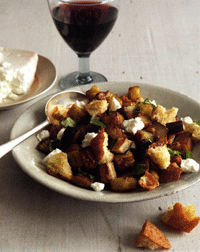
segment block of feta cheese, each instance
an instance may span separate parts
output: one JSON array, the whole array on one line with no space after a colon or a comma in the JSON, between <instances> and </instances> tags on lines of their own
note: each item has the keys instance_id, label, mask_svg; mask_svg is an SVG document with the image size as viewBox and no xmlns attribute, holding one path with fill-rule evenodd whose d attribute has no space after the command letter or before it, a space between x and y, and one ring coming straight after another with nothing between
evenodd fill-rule
<instances>
[{"instance_id":1,"label":"block of feta cheese","mask_svg":"<svg viewBox=\"0 0 200 252\"><path fill-rule=\"evenodd\" d=\"M19 98L19 96L24 94L27 92L34 80L38 62L38 54L34 52L26 51L18 49L4 48L0 46L0 102L3 103L4 99L8 99L15 100Z\"/></svg>"}]
</instances>

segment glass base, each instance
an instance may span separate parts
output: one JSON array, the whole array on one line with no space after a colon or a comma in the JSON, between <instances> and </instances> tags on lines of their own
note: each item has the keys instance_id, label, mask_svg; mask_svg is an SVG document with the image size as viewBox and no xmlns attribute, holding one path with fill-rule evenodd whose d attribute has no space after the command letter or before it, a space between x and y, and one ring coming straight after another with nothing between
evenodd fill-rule
<instances>
[{"instance_id":1,"label":"glass base","mask_svg":"<svg viewBox=\"0 0 200 252\"><path fill-rule=\"evenodd\" d=\"M78 72L73 72L62 78L60 82L60 85L63 90L68 88L80 85L88 84L93 83L103 82L107 82L107 78L102 75L98 73L94 72L90 72L90 77L82 78L81 79L78 75Z\"/></svg>"}]
</instances>

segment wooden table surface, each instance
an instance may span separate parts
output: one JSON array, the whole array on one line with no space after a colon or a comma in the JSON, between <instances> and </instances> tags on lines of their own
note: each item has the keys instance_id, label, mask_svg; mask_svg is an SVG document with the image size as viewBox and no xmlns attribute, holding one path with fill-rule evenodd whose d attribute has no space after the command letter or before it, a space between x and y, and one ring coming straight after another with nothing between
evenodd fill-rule
<instances>
[{"instance_id":1,"label":"wooden table surface","mask_svg":"<svg viewBox=\"0 0 200 252\"><path fill-rule=\"evenodd\" d=\"M75 252L121 252L144 251L135 247L135 241L146 219L157 225L166 234L173 248L169 251L184 252L200 251L200 224L189 234L185 233L173 232L160 223L160 217L167 209L169 205L173 205L178 201L185 205L194 204L196 208L196 214L200 217L200 202L199 197L200 183L178 193L158 199L134 203L120 204L111 204L87 202L68 197L52 191L38 183L24 173L14 160L10 152L0 160L0 251L7 252L60 252L64 251ZM178 0L121 0L119 17L112 31L105 41L90 57L91 70L99 72L105 75L109 81L130 81L142 83L146 83L168 88L189 96L198 101L200 100L200 92L199 88L200 76L200 1ZM59 81L63 75L78 69L78 60L74 52L67 46L58 33L51 18L46 1L36 0L5 1L0 0L0 46L23 49L34 51L50 59L57 68L57 80L55 84L45 95L60 91ZM0 111L0 144L8 142L13 125L22 112L38 99L6 111Z\"/></svg>"}]
</instances>

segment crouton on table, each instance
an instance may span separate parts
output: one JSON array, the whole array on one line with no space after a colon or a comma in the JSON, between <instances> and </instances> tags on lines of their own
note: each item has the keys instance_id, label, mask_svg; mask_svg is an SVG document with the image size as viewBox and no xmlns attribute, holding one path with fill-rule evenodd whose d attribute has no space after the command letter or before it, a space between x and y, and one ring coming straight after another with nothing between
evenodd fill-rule
<instances>
[{"instance_id":1,"label":"crouton on table","mask_svg":"<svg viewBox=\"0 0 200 252\"><path fill-rule=\"evenodd\" d=\"M196 210L193 204L189 204L188 206L183 206L180 202L176 202L174 206L169 206L168 210L167 210L161 218L161 221L177 230L189 233L190 232L197 226L200 220L200 217L197 217L195 213L195 209Z\"/></svg>"},{"instance_id":2,"label":"crouton on table","mask_svg":"<svg viewBox=\"0 0 200 252\"><path fill-rule=\"evenodd\" d=\"M139 247L150 248L151 250L162 249L169 249L171 248L171 244L170 243L164 234L153 224L147 220L146 221L138 237L136 242L136 246Z\"/></svg>"}]
</instances>

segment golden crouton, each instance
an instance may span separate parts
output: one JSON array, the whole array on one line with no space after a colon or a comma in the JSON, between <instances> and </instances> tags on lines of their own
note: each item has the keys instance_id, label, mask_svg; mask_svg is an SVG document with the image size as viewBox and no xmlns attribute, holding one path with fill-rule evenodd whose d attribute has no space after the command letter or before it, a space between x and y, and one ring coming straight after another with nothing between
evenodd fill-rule
<instances>
[{"instance_id":1,"label":"golden crouton","mask_svg":"<svg viewBox=\"0 0 200 252\"><path fill-rule=\"evenodd\" d=\"M51 106L50 110L51 108L51 113L49 113L50 115L50 121L51 119L52 124L57 125L59 125L62 120L68 117L68 114L69 108L63 106L58 104L59 105Z\"/></svg>"},{"instance_id":2,"label":"golden crouton","mask_svg":"<svg viewBox=\"0 0 200 252\"><path fill-rule=\"evenodd\" d=\"M108 108L108 102L105 100L92 100L91 102L84 106L85 110L92 116L95 116L103 114Z\"/></svg>"},{"instance_id":3,"label":"golden crouton","mask_svg":"<svg viewBox=\"0 0 200 252\"><path fill-rule=\"evenodd\" d=\"M155 170L151 170L150 173L155 179L159 181L159 175L158 174Z\"/></svg>"},{"instance_id":4,"label":"golden crouton","mask_svg":"<svg viewBox=\"0 0 200 252\"><path fill-rule=\"evenodd\" d=\"M162 140L162 139L154 143L149 146L146 152L147 155L150 159L158 168L162 169L166 169L170 164L170 155L168 149L167 150L166 140Z\"/></svg>"},{"instance_id":5,"label":"golden crouton","mask_svg":"<svg viewBox=\"0 0 200 252\"><path fill-rule=\"evenodd\" d=\"M153 113L153 106L150 104L141 104L140 109L141 110L140 113L143 114L143 115L149 117L150 119Z\"/></svg>"},{"instance_id":6,"label":"golden crouton","mask_svg":"<svg viewBox=\"0 0 200 252\"><path fill-rule=\"evenodd\" d=\"M111 126L109 127L116 126L117 126L121 128L123 127L123 123L124 119L123 115L119 114L121 113L116 112L114 113L109 115L105 114L104 113L101 117L101 121L107 126Z\"/></svg>"},{"instance_id":7,"label":"golden crouton","mask_svg":"<svg viewBox=\"0 0 200 252\"><path fill-rule=\"evenodd\" d=\"M177 155L175 156L171 156L171 163L175 163L180 167L182 160L182 159L181 155Z\"/></svg>"},{"instance_id":8,"label":"golden crouton","mask_svg":"<svg viewBox=\"0 0 200 252\"><path fill-rule=\"evenodd\" d=\"M147 220L146 220L145 224L144 224L140 233L136 241L136 245L137 247L141 247L148 248L152 250L161 249L169 249L171 248L171 244L170 243L164 234L153 224Z\"/></svg>"},{"instance_id":9,"label":"golden crouton","mask_svg":"<svg viewBox=\"0 0 200 252\"><path fill-rule=\"evenodd\" d=\"M122 101L122 106L124 107L131 106L135 104L132 100L128 99L128 97L124 95L123 94L120 98Z\"/></svg>"},{"instance_id":10,"label":"golden crouton","mask_svg":"<svg viewBox=\"0 0 200 252\"><path fill-rule=\"evenodd\" d=\"M95 85L93 86L87 91L86 92L86 96L90 101L93 100L98 93L102 91Z\"/></svg>"},{"instance_id":11,"label":"golden crouton","mask_svg":"<svg viewBox=\"0 0 200 252\"><path fill-rule=\"evenodd\" d=\"M114 158L114 154L107 148L108 146L108 135L105 131L104 128L100 128L102 129L99 131L97 136L91 140L90 144L92 152L93 152L95 159L97 162L98 164L99 162L102 164L106 163L107 162L111 162L113 159Z\"/></svg>"},{"instance_id":12,"label":"golden crouton","mask_svg":"<svg viewBox=\"0 0 200 252\"><path fill-rule=\"evenodd\" d=\"M137 188L137 179L133 178L135 177L130 177L129 176L125 177L120 177L113 179L110 181L111 189L112 191L119 192L124 192L134 190Z\"/></svg>"},{"instance_id":13,"label":"golden crouton","mask_svg":"<svg viewBox=\"0 0 200 252\"><path fill-rule=\"evenodd\" d=\"M200 220L200 217L197 217L195 213L195 209L196 210L193 204L189 204L188 206L183 206L180 202L176 202L174 206L169 206L168 209L161 218L161 221L170 226L180 231L187 232L189 233L190 232L197 226Z\"/></svg>"},{"instance_id":14,"label":"golden crouton","mask_svg":"<svg viewBox=\"0 0 200 252\"><path fill-rule=\"evenodd\" d=\"M117 99L117 101L119 101L122 106L122 102L121 99L117 97L117 95L109 91L107 91L106 93L105 91L105 96L108 103L110 104L112 102L113 98Z\"/></svg>"},{"instance_id":15,"label":"golden crouton","mask_svg":"<svg viewBox=\"0 0 200 252\"><path fill-rule=\"evenodd\" d=\"M135 114L136 104L134 104L129 106L123 107L123 108L127 117L127 119L129 119L133 118Z\"/></svg>"},{"instance_id":16,"label":"golden crouton","mask_svg":"<svg viewBox=\"0 0 200 252\"><path fill-rule=\"evenodd\" d=\"M99 100L105 100L106 99L106 95L105 92L101 92L97 93L94 99Z\"/></svg>"},{"instance_id":17,"label":"golden crouton","mask_svg":"<svg viewBox=\"0 0 200 252\"><path fill-rule=\"evenodd\" d=\"M109 162L105 163L101 165L99 165L99 172L100 182L105 184L109 184L111 180L116 178L116 173L115 169L114 164L113 162Z\"/></svg>"},{"instance_id":18,"label":"golden crouton","mask_svg":"<svg viewBox=\"0 0 200 252\"><path fill-rule=\"evenodd\" d=\"M178 166L177 163L173 162L175 163L171 163L167 168L167 169L161 171L160 175L159 176L159 182L162 183L174 181L178 181L182 172L183 172L183 169Z\"/></svg>"},{"instance_id":19,"label":"golden crouton","mask_svg":"<svg viewBox=\"0 0 200 252\"><path fill-rule=\"evenodd\" d=\"M72 178L72 172L70 164L68 162L67 154L62 152L61 152L54 155L52 155L46 163L46 169L47 173L56 177L58 177L67 180L71 180Z\"/></svg>"},{"instance_id":20,"label":"golden crouton","mask_svg":"<svg viewBox=\"0 0 200 252\"><path fill-rule=\"evenodd\" d=\"M141 120L144 124L146 128L147 127L152 124L152 122L150 118L146 116L141 113L138 113L138 118L139 116Z\"/></svg>"},{"instance_id":21,"label":"golden crouton","mask_svg":"<svg viewBox=\"0 0 200 252\"><path fill-rule=\"evenodd\" d=\"M117 95L114 93L108 90L108 91L105 92L106 99L109 98L114 98L112 97L117 98Z\"/></svg>"},{"instance_id":22,"label":"golden crouton","mask_svg":"<svg viewBox=\"0 0 200 252\"><path fill-rule=\"evenodd\" d=\"M176 121L176 117L178 112L178 108L173 107L172 109L168 110L166 110L163 106L159 105L158 105L153 112L151 119L156 121L162 124L162 125L166 125L166 123L174 122Z\"/></svg>"},{"instance_id":23,"label":"golden crouton","mask_svg":"<svg viewBox=\"0 0 200 252\"><path fill-rule=\"evenodd\" d=\"M117 138L117 140L111 150L112 152L117 153L121 153L121 154L126 152L130 147L132 143L132 141L127 138Z\"/></svg>"},{"instance_id":24,"label":"golden crouton","mask_svg":"<svg viewBox=\"0 0 200 252\"><path fill-rule=\"evenodd\" d=\"M145 171L145 174L141 177L140 178L138 182L140 186L144 189L148 190L152 190L156 188L158 185L159 187L159 183L157 179L147 171Z\"/></svg>"},{"instance_id":25,"label":"golden crouton","mask_svg":"<svg viewBox=\"0 0 200 252\"><path fill-rule=\"evenodd\" d=\"M70 108L68 112L68 116L76 122L76 123L80 121L82 118L86 116L87 112L83 109L79 107L75 104L73 104L71 108Z\"/></svg>"},{"instance_id":26,"label":"golden crouton","mask_svg":"<svg viewBox=\"0 0 200 252\"><path fill-rule=\"evenodd\" d=\"M140 88L139 86L132 86L134 87L130 87L128 90L128 98L134 102L138 102L136 101L141 97Z\"/></svg>"}]
</instances>

